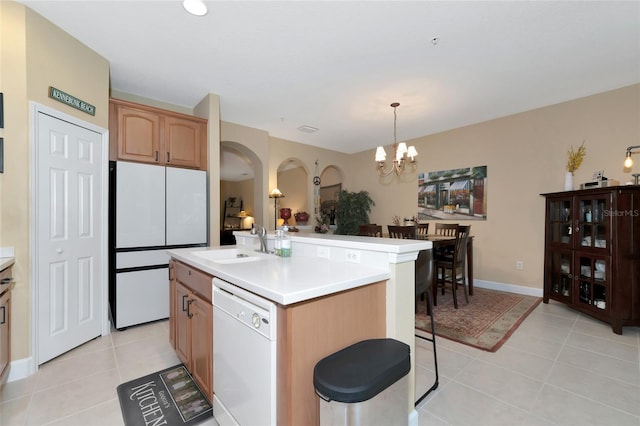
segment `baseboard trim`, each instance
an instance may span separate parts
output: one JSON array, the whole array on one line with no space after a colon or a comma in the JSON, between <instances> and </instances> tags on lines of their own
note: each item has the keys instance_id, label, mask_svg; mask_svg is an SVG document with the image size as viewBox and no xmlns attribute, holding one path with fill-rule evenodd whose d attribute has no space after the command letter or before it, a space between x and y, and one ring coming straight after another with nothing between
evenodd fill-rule
<instances>
[{"instance_id":1,"label":"baseboard trim","mask_svg":"<svg viewBox=\"0 0 640 426\"><path fill-rule=\"evenodd\" d=\"M408 426L418 426L419 422L419 415L415 408L414 409L410 411L408 421Z\"/></svg>"},{"instance_id":2,"label":"baseboard trim","mask_svg":"<svg viewBox=\"0 0 640 426\"><path fill-rule=\"evenodd\" d=\"M481 280L474 279L474 287L483 288L525 295L539 297L543 297L543 289L527 287L510 284Z\"/></svg>"},{"instance_id":3,"label":"baseboard trim","mask_svg":"<svg viewBox=\"0 0 640 426\"><path fill-rule=\"evenodd\" d=\"M35 374L36 370L33 358L29 357L27 358L21 359L10 362L10 368L8 377L6 382L11 382L23 379Z\"/></svg>"}]
</instances>

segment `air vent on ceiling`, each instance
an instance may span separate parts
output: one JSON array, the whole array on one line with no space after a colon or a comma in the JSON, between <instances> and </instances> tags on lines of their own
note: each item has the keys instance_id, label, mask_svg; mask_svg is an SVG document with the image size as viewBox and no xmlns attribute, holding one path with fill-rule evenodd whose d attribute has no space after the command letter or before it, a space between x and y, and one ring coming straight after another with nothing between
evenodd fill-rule
<instances>
[{"instance_id":1,"label":"air vent on ceiling","mask_svg":"<svg viewBox=\"0 0 640 426\"><path fill-rule=\"evenodd\" d=\"M296 129L302 132L311 134L316 132L320 129L311 126L305 125L303 125L299 127Z\"/></svg>"}]
</instances>

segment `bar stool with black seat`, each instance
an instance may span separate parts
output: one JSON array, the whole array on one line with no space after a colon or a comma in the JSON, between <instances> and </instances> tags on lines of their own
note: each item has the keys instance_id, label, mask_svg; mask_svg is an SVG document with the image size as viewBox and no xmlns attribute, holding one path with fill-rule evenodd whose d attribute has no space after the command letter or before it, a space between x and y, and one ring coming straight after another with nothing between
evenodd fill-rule
<instances>
[{"instance_id":1,"label":"bar stool with black seat","mask_svg":"<svg viewBox=\"0 0 640 426\"><path fill-rule=\"evenodd\" d=\"M457 227L453 252L450 256L445 254L436 256L434 260L436 286L433 289L434 305L437 305L437 290L441 289L443 295L447 284L451 283L454 303L454 308L458 309L457 296L457 287L462 284L466 302L469 303L467 282L465 265L466 263L466 247L468 240L470 230L470 226L463 226L461 225Z\"/></svg>"},{"instance_id":2,"label":"bar stool with black seat","mask_svg":"<svg viewBox=\"0 0 640 426\"><path fill-rule=\"evenodd\" d=\"M359 226L359 231L358 235L361 236L382 237L382 227L381 225L371 224L362 224L360 225Z\"/></svg>"},{"instance_id":3,"label":"bar stool with black seat","mask_svg":"<svg viewBox=\"0 0 640 426\"><path fill-rule=\"evenodd\" d=\"M388 225L389 238L408 239L416 239L416 227L412 225L408 226L404 226Z\"/></svg>"},{"instance_id":4,"label":"bar stool with black seat","mask_svg":"<svg viewBox=\"0 0 640 426\"><path fill-rule=\"evenodd\" d=\"M433 348L435 379L433 384L421 397L416 400L415 407L432 391L438 387L439 382L438 365L437 360L435 331L434 316L432 300L433 270L433 250L420 250L415 263L415 284L416 306L415 311L418 312L418 303L420 303L422 297L424 297L427 312L430 317L431 329L431 338L416 333L415 336L422 339L432 342Z\"/></svg>"}]
</instances>

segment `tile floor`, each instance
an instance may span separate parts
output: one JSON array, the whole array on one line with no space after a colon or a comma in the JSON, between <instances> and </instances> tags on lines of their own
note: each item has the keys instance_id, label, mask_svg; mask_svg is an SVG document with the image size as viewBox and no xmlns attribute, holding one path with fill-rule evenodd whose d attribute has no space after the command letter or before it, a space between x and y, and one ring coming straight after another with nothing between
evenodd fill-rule
<instances>
[{"instance_id":1,"label":"tile floor","mask_svg":"<svg viewBox=\"0 0 640 426\"><path fill-rule=\"evenodd\" d=\"M552 301L547 305L541 304L533 311L504 345L496 353L482 351L441 338L437 339L439 387L418 406L419 425L640 425L640 327L624 327L622 337L613 333L608 325L568 309L563 305ZM418 338L416 342L417 361L416 399L434 382L432 346L430 342Z\"/></svg>"},{"instance_id":2,"label":"tile floor","mask_svg":"<svg viewBox=\"0 0 640 426\"><path fill-rule=\"evenodd\" d=\"M437 339L440 380L439 388L427 397L418 407L420 425L640 425L640 327L625 327L623 337L613 334L609 326L572 311L560 304L539 305L497 353L488 353L441 338ZM26 379L5 384L0 399L0 426L24 425L107 426L123 424L116 392L118 384L179 363L168 341L168 321L163 321L118 332L92 341L42 366L38 373ZM416 338L417 397L433 383L433 360L430 343ZM216 425L213 420L206 425Z\"/></svg>"}]
</instances>

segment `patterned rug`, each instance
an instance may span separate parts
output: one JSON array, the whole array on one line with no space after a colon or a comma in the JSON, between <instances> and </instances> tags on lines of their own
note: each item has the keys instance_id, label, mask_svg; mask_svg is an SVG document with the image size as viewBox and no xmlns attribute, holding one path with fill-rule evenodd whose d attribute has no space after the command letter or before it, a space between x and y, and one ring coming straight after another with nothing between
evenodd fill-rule
<instances>
[{"instance_id":1,"label":"patterned rug","mask_svg":"<svg viewBox=\"0 0 640 426\"><path fill-rule=\"evenodd\" d=\"M445 338L487 351L493 352L497 351L524 320L542 300L542 298L475 287L474 295L469 297L469 305L465 301L461 288L458 293L458 309L454 309L451 289L446 289L444 297L439 291L438 298L438 305L434 307L434 316L436 335ZM415 328L431 333L430 317L426 313L426 303L421 301L418 304L418 312L415 319Z\"/></svg>"}]
</instances>

